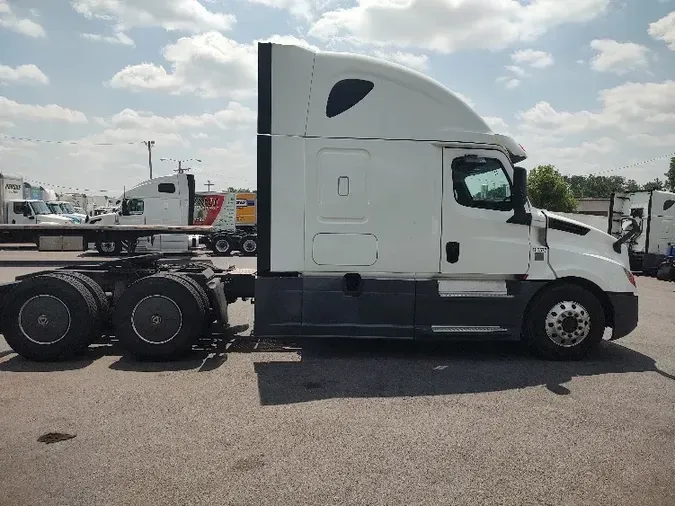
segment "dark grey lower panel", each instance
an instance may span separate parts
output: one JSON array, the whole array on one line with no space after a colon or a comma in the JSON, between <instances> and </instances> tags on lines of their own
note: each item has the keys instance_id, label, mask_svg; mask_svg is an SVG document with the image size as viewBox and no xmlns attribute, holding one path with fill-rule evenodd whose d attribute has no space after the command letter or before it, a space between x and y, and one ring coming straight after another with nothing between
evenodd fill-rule
<instances>
[{"instance_id":1,"label":"dark grey lower panel","mask_svg":"<svg viewBox=\"0 0 675 506\"><path fill-rule=\"evenodd\" d=\"M533 295L544 284L539 282L507 282L507 297L440 297L436 280L386 280L334 277L257 277L255 289L255 335L261 337L362 338L496 340L518 339L524 312Z\"/></svg>"}]
</instances>

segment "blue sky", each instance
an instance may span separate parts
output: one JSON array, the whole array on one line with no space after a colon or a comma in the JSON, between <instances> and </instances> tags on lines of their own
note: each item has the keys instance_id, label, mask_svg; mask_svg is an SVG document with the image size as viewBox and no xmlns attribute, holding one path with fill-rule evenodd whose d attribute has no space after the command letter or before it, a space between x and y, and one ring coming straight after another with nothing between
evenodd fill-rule
<instances>
[{"instance_id":1,"label":"blue sky","mask_svg":"<svg viewBox=\"0 0 675 506\"><path fill-rule=\"evenodd\" d=\"M563 172L573 174L612 169L675 152L675 0L365 0L350 2L328 0L75 0L0 0L0 135L72 142L58 145L0 138L0 171L63 187L120 190L147 178L147 153L140 140L155 139L155 175L169 173L174 166L158 158L201 158L203 163L192 163L199 186L210 178L218 187L255 185L255 40L271 40L374 55L422 70L464 97L498 132L511 134L529 150L528 166L551 162ZM668 161L664 159L612 172L643 181L664 176Z\"/></svg>"}]
</instances>

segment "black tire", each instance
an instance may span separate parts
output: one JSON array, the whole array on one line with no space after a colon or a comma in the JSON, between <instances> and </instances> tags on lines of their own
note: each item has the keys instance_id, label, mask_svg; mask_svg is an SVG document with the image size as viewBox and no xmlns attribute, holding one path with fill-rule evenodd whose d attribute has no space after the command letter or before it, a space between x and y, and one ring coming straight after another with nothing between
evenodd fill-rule
<instances>
[{"instance_id":1,"label":"black tire","mask_svg":"<svg viewBox=\"0 0 675 506\"><path fill-rule=\"evenodd\" d=\"M602 341L605 328L605 316L603 307L595 295L580 286L571 284L561 284L545 290L536 296L525 317L523 328L523 338L532 351L543 358L554 360L577 360L583 358ZM573 304L564 304L569 301Z\"/></svg>"},{"instance_id":2,"label":"black tire","mask_svg":"<svg viewBox=\"0 0 675 506\"><path fill-rule=\"evenodd\" d=\"M115 309L114 320L116 335L122 346L132 354L141 359L162 360L175 359L188 352L202 332L205 313L202 300L192 285L181 276L157 274L142 279L131 285L122 295Z\"/></svg>"},{"instance_id":3,"label":"black tire","mask_svg":"<svg viewBox=\"0 0 675 506\"><path fill-rule=\"evenodd\" d=\"M110 319L110 304L107 295L99 284L90 277L80 273L71 271L67 271L58 271L52 274L63 276L67 276L76 279L84 285L94 297L96 304L102 332L103 326L109 323Z\"/></svg>"},{"instance_id":4,"label":"black tire","mask_svg":"<svg viewBox=\"0 0 675 506\"><path fill-rule=\"evenodd\" d=\"M34 361L52 361L66 358L87 347L93 340L98 312L95 299L85 285L71 277L48 274L28 279L20 283L6 298L2 314L2 328L5 339L10 347L21 356Z\"/></svg>"},{"instance_id":5,"label":"black tire","mask_svg":"<svg viewBox=\"0 0 675 506\"><path fill-rule=\"evenodd\" d=\"M211 241L212 250L216 255L223 256L229 256L233 250L231 238L223 236L215 236Z\"/></svg>"},{"instance_id":6,"label":"black tire","mask_svg":"<svg viewBox=\"0 0 675 506\"><path fill-rule=\"evenodd\" d=\"M174 273L161 273L158 275L171 278L177 278L183 282L185 282L192 286L193 290L193 295L197 296L201 304L205 314L204 325L204 332L212 322L209 322L207 317L210 313L210 306L211 306L209 298L202 286L195 280L189 277Z\"/></svg>"},{"instance_id":7,"label":"black tire","mask_svg":"<svg viewBox=\"0 0 675 506\"><path fill-rule=\"evenodd\" d=\"M252 235L244 237L241 243L241 251L244 256L257 256L257 237Z\"/></svg>"},{"instance_id":8,"label":"black tire","mask_svg":"<svg viewBox=\"0 0 675 506\"><path fill-rule=\"evenodd\" d=\"M99 254L107 256L118 256L121 252L122 246L120 241L106 241L96 240L96 249Z\"/></svg>"}]
</instances>

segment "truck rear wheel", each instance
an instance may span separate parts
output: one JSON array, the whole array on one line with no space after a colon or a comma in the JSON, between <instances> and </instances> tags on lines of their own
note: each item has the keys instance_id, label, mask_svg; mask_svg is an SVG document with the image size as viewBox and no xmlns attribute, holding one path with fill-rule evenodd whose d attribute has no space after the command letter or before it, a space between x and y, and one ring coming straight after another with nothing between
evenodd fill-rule
<instances>
[{"instance_id":1,"label":"truck rear wheel","mask_svg":"<svg viewBox=\"0 0 675 506\"><path fill-rule=\"evenodd\" d=\"M110 316L110 306L108 298L106 294L100 285L90 277L78 272L64 270L53 273L53 275L69 277L78 281L85 286L94 298L97 308L97 313L101 331L103 330L103 326L109 322Z\"/></svg>"},{"instance_id":2,"label":"truck rear wheel","mask_svg":"<svg viewBox=\"0 0 675 506\"><path fill-rule=\"evenodd\" d=\"M172 278L178 278L183 283L188 283L193 288L193 295L195 295L200 302L207 317L210 313L210 301L208 296L200 284L195 280L188 276L172 273L160 273L161 276ZM212 322L211 322L205 317L204 324L204 332Z\"/></svg>"},{"instance_id":3,"label":"truck rear wheel","mask_svg":"<svg viewBox=\"0 0 675 506\"><path fill-rule=\"evenodd\" d=\"M20 355L31 360L40 361L51 361L66 358L87 347L91 343L98 316L96 303L91 293L81 282L71 277L54 275L42 275L22 281L8 296L2 314L2 327L4 336L10 347Z\"/></svg>"},{"instance_id":4,"label":"truck rear wheel","mask_svg":"<svg viewBox=\"0 0 675 506\"><path fill-rule=\"evenodd\" d=\"M124 348L134 355L141 359L163 360L174 359L188 352L201 333L204 327L205 311L202 300L191 284L180 276L171 276L158 274L138 280L124 292L116 308L114 319L117 337Z\"/></svg>"},{"instance_id":5,"label":"truck rear wheel","mask_svg":"<svg viewBox=\"0 0 675 506\"><path fill-rule=\"evenodd\" d=\"M537 296L525 317L523 329L524 339L534 353L548 359L559 360L576 360L584 357L601 342L605 328L605 317L604 310L600 302L591 292L577 285L566 284L556 286Z\"/></svg>"},{"instance_id":6,"label":"truck rear wheel","mask_svg":"<svg viewBox=\"0 0 675 506\"><path fill-rule=\"evenodd\" d=\"M213 238L211 242L213 251L216 255L227 256L231 254L232 250L232 244L230 239L223 236L218 236Z\"/></svg>"},{"instance_id":7,"label":"truck rear wheel","mask_svg":"<svg viewBox=\"0 0 675 506\"><path fill-rule=\"evenodd\" d=\"M245 256L255 256L257 253L257 238L254 236L246 236L242 242L241 248L242 252Z\"/></svg>"}]
</instances>

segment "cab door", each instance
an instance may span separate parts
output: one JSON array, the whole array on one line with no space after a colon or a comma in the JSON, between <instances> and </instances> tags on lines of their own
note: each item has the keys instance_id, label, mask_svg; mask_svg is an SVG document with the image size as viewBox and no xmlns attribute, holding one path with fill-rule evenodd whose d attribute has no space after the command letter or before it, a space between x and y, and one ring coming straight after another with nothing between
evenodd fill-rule
<instances>
[{"instance_id":1,"label":"cab door","mask_svg":"<svg viewBox=\"0 0 675 506\"><path fill-rule=\"evenodd\" d=\"M443 155L443 186L440 273L457 277L468 275L472 278L484 276L503 279L528 273L530 252L529 225L508 222L514 213L512 199L512 177L513 171L510 161L501 151L445 148Z\"/></svg>"}]
</instances>

